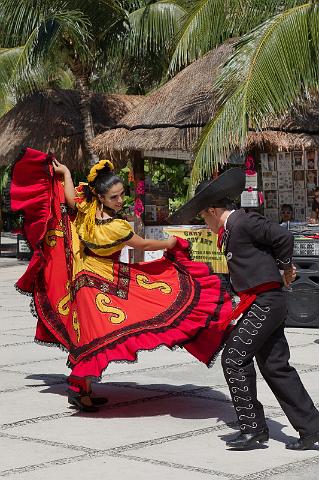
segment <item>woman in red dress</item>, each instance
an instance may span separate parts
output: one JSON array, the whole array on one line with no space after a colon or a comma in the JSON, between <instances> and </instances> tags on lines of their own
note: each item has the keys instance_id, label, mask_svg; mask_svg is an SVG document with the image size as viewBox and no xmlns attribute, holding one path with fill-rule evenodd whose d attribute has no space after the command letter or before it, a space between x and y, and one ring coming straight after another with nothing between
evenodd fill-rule
<instances>
[{"instance_id":1,"label":"woman in red dress","mask_svg":"<svg viewBox=\"0 0 319 480\"><path fill-rule=\"evenodd\" d=\"M91 379L98 379L111 361L136 361L138 350L150 350L163 345L169 347L182 346L202 362L209 365L220 349L228 329L232 308L230 296L221 277L212 274L206 264L190 261L188 241L174 237L162 241L143 239L134 233L129 223L118 216L123 204L124 190L122 180L114 174L113 165L107 160L99 161L90 171L87 183L74 188L69 170L52 156L27 148L14 165L10 194L12 210L24 210L24 233L34 252L27 270L17 283L17 287L24 293L32 294L38 320L35 339L39 343L59 346L68 351L68 365L72 370L69 378L68 401L80 410L94 411L107 400L92 396ZM119 258L121 249L126 245L143 250L167 250L163 257L157 261L132 264L122 263Z\"/></svg>"}]
</instances>

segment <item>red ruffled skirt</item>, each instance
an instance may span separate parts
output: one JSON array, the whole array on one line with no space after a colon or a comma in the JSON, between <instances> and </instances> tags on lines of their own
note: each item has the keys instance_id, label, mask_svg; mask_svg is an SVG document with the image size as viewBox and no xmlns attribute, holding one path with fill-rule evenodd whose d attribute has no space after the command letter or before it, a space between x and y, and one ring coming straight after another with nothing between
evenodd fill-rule
<instances>
[{"instance_id":1,"label":"red ruffled skirt","mask_svg":"<svg viewBox=\"0 0 319 480\"><path fill-rule=\"evenodd\" d=\"M33 295L35 310L38 320L35 339L39 342L62 347L69 352L68 363L72 370L72 375L78 377L99 377L111 361L135 361L139 350L151 350L163 345L172 348L178 346L184 347L195 357L206 364L210 364L220 349L230 328L231 300L222 276L211 274L208 265L190 260L187 240L178 239L175 248L167 252L163 258L152 262L125 265L116 258L95 258L96 262L106 262L113 275L104 277L96 271L74 269L73 245L76 239L72 221L65 206L62 185L54 178L48 155L28 148L15 164L10 192L12 210L24 210L24 233L34 252L27 270L17 283L17 287L22 291ZM27 164L28 176L24 175Z\"/></svg>"}]
</instances>

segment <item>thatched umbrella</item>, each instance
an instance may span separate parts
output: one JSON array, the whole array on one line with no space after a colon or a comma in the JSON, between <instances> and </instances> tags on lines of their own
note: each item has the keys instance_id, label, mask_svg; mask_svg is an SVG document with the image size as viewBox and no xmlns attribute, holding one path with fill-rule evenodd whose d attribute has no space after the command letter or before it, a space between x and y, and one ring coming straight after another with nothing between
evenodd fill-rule
<instances>
[{"instance_id":1,"label":"thatched umbrella","mask_svg":"<svg viewBox=\"0 0 319 480\"><path fill-rule=\"evenodd\" d=\"M194 144L198 138L202 128L214 114L216 110L216 100L212 87L213 80L217 75L220 67L231 54L235 40L230 40L207 54L184 69L173 78L153 93L145 97L143 101L129 113L123 117L116 127L97 136L93 141L93 148L100 156L111 155L113 158L126 152L131 152L171 150L192 151Z\"/></svg>"},{"instance_id":2,"label":"thatched umbrella","mask_svg":"<svg viewBox=\"0 0 319 480\"><path fill-rule=\"evenodd\" d=\"M153 93L144 98L142 102L125 116L121 120L116 126L94 138L92 145L95 151L102 156L109 155L115 159L128 153L141 152L181 151L192 152L203 128L214 116L218 108L216 96L212 88L212 83L218 74L220 66L226 62L231 55L236 39L231 39L192 63L173 78ZM317 126L319 119L319 101L311 100L306 102L303 108L292 108L288 114L278 119L269 120L263 131L259 132L251 130L247 139L247 149L257 148L261 150L299 150L303 148L314 148L319 146L319 130Z\"/></svg>"},{"instance_id":3,"label":"thatched umbrella","mask_svg":"<svg viewBox=\"0 0 319 480\"><path fill-rule=\"evenodd\" d=\"M83 147L83 131L80 114L78 92L70 90L50 90L43 92L37 92L20 101L16 106L0 119L0 166L5 165L12 161L19 152L22 146L26 146L45 151L51 150L59 160L67 164L72 171L83 171L89 162ZM140 97L134 96L112 94L114 95L98 94L92 94L91 105L95 131L97 134L114 125L135 106L140 102Z\"/></svg>"}]
</instances>

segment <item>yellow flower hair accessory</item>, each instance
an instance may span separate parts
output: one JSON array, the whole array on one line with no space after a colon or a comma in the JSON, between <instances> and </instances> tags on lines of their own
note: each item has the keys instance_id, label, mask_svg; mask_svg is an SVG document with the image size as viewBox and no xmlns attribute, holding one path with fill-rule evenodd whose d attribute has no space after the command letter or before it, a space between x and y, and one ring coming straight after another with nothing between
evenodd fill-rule
<instances>
[{"instance_id":1,"label":"yellow flower hair accessory","mask_svg":"<svg viewBox=\"0 0 319 480\"><path fill-rule=\"evenodd\" d=\"M101 160L98 162L91 168L89 173L87 177L88 182L91 183L95 180L98 174L98 171L103 169L106 167L108 167L110 172L111 171L114 170L114 166L112 162L109 160L107 160L103 159L105 160Z\"/></svg>"}]
</instances>

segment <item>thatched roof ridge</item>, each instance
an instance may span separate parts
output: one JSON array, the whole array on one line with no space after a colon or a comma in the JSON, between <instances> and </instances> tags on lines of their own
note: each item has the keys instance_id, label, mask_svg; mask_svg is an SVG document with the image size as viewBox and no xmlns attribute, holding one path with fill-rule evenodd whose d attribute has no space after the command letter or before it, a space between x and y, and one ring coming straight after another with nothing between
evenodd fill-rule
<instances>
[{"instance_id":1,"label":"thatched roof ridge","mask_svg":"<svg viewBox=\"0 0 319 480\"><path fill-rule=\"evenodd\" d=\"M58 158L73 170L83 170L89 162L83 150L83 129L80 114L78 92L71 90L63 90L57 89L34 93L21 101L5 115L0 118L0 165L5 165L12 161L19 152L22 146L26 146L45 151L53 151ZM126 114L139 103L141 97L115 94L110 95L94 93L91 99L91 104L94 126L96 134L100 133L113 126Z\"/></svg>"},{"instance_id":2,"label":"thatched roof ridge","mask_svg":"<svg viewBox=\"0 0 319 480\"><path fill-rule=\"evenodd\" d=\"M113 129L97 136L93 141L92 146L98 154L103 156L109 154L114 155L118 152L124 151L163 150L179 150L190 151L202 128L214 114L216 110L216 101L212 86L213 81L216 77L220 67L230 55L236 40L232 39L195 61L154 92L145 97L139 105L121 119L120 123Z\"/></svg>"}]
</instances>

